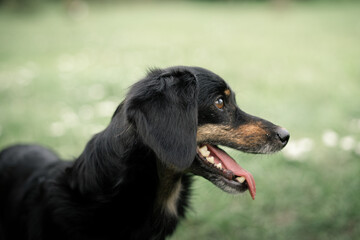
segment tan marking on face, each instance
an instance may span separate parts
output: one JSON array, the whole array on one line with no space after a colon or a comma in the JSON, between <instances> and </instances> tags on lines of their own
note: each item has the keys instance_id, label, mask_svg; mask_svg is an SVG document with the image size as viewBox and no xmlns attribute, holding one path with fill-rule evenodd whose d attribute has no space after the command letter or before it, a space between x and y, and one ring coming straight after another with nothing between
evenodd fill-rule
<instances>
[{"instance_id":1,"label":"tan marking on face","mask_svg":"<svg viewBox=\"0 0 360 240\"><path fill-rule=\"evenodd\" d=\"M238 128L232 128L231 126L211 124L207 124L199 127L197 133L197 141L200 142L214 141L217 142L230 142L236 145L240 148L254 148L266 143L267 135L267 131L262 127L260 123L251 123L239 126Z\"/></svg>"},{"instance_id":2,"label":"tan marking on face","mask_svg":"<svg viewBox=\"0 0 360 240\"><path fill-rule=\"evenodd\" d=\"M226 96L230 96L231 92L229 89L226 89L224 92Z\"/></svg>"}]
</instances>

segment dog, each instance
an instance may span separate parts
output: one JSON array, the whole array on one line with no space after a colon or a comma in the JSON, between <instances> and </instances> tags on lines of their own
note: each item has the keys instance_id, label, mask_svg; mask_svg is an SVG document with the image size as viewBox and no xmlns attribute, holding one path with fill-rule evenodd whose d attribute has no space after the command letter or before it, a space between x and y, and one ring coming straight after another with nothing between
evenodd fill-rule
<instances>
[{"instance_id":1,"label":"dog","mask_svg":"<svg viewBox=\"0 0 360 240\"><path fill-rule=\"evenodd\" d=\"M132 86L125 98L117 108L108 126L101 132L93 136L79 157L72 161L62 161L52 150L36 145L17 145L6 148L0 154L0 240L55 240L160 239L164 239L173 233L179 221L184 218L189 204L190 191L193 176L197 175L205 178L226 192L235 194L249 190L251 197L255 198L256 190L254 178L250 173L238 165L220 146L225 146L248 153L272 153L280 150L287 144L289 137L288 131L265 120L248 114L239 109L235 100L235 94L223 79L211 71L197 67L176 66L164 69L153 69L148 72L147 76Z\"/></svg>"}]
</instances>

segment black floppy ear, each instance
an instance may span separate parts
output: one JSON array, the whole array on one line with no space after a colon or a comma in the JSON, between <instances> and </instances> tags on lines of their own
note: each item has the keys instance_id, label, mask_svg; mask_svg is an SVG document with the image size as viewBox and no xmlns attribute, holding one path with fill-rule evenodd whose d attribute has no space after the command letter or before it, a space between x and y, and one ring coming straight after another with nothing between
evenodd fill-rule
<instances>
[{"instance_id":1,"label":"black floppy ear","mask_svg":"<svg viewBox=\"0 0 360 240\"><path fill-rule=\"evenodd\" d=\"M147 77L133 85L126 99L126 113L129 121L134 124L139 135L145 144L153 150L159 159L167 165L175 168L179 170L183 170L189 167L194 159L196 154L197 109L197 81L194 75L186 70L172 69L168 70L155 70L149 73Z\"/></svg>"}]
</instances>

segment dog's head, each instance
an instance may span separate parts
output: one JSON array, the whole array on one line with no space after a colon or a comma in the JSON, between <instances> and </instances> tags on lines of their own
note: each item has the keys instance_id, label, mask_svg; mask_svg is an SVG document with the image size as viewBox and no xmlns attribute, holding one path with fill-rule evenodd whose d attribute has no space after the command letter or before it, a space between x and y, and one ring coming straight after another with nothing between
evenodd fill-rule
<instances>
[{"instance_id":1,"label":"dog's head","mask_svg":"<svg viewBox=\"0 0 360 240\"><path fill-rule=\"evenodd\" d=\"M247 153L271 153L281 150L287 143L289 139L289 134L286 130L260 118L252 116L244 112L237 106L234 93L222 78L206 69L195 67L171 67L173 68L151 70L145 78L134 84L128 94L124 104L127 119L135 128L143 143L150 148L164 165L177 171L188 171L204 177L225 191L232 193L242 192L249 189L253 199L256 193L254 180L251 174L242 168L224 151L220 149L218 145L230 147Z\"/></svg>"}]
</instances>

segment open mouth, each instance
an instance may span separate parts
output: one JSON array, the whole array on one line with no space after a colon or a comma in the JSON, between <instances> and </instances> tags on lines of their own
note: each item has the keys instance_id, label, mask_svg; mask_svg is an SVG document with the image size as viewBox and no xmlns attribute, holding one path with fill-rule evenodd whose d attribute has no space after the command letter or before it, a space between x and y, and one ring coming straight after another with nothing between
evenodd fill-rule
<instances>
[{"instance_id":1,"label":"open mouth","mask_svg":"<svg viewBox=\"0 0 360 240\"><path fill-rule=\"evenodd\" d=\"M208 144L205 144L197 147L197 154L203 166L211 174L207 178L214 183L219 186L224 190L230 192L242 192L248 189L252 198L255 199L256 192L256 188L254 179L252 175L247 171L237 164L235 160L229 156L226 152L216 146Z\"/></svg>"}]
</instances>

